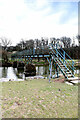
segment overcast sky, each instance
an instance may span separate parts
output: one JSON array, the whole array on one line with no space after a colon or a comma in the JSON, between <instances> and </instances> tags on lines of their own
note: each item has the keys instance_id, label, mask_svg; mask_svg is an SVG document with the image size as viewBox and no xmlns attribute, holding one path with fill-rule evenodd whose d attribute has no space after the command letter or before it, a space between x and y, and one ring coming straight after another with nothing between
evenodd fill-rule
<instances>
[{"instance_id":1,"label":"overcast sky","mask_svg":"<svg viewBox=\"0 0 80 120\"><path fill-rule=\"evenodd\" d=\"M58 38L64 36L71 37L72 39L73 35L75 37L78 33L78 4L77 0L73 0L74 2L68 0L66 0L70 2L57 2L59 1L54 2L53 0L0 0L0 37L2 37L4 36L12 40L12 45L16 45L21 39L22 38L27 40L29 39L33 39L37 38L46 37L51 38L49 37L54 37Z\"/></svg>"}]
</instances>

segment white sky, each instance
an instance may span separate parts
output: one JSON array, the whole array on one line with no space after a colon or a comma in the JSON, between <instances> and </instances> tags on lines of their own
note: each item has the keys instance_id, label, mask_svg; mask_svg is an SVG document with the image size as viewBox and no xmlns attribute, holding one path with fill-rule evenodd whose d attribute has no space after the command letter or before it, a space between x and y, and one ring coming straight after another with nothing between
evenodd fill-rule
<instances>
[{"instance_id":1,"label":"white sky","mask_svg":"<svg viewBox=\"0 0 80 120\"><path fill-rule=\"evenodd\" d=\"M39 39L42 37L49 37L47 38L54 37L58 38L64 36L65 36L73 38L73 36L75 37L78 33L78 7L77 2L75 3L75 0L73 0L74 2L71 2L67 4L66 2L59 2L55 3L53 0L49 1L51 0L0 0L0 37L4 37L4 36L12 40L12 45L16 45L17 42L18 44L21 39L22 38L27 40L30 39L34 39L38 38ZM76 42L77 44L77 39ZM66 0L68 1L70 0Z\"/></svg>"}]
</instances>

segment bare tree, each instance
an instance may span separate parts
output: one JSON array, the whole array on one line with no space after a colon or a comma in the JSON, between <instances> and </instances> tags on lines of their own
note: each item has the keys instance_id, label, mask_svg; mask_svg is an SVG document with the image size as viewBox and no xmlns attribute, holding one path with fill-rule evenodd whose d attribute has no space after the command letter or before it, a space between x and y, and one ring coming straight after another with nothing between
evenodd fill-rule
<instances>
[{"instance_id":1,"label":"bare tree","mask_svg":"<svg viewBox=\"0 0 80 120\"><path fill-rule=\"evenodd\" d=\"M7 47L7 46L12 44L11 40L7 39L9 38L4 37L0 37L0 43L3 47L5 51Z\"/></svg>"},{"instance_id":2,"label":"bare tree","mask_svg":"<svg viewBox=\"0 0 80 120\"><path fill-rule=\"evenodd\" d=\"M78 39L78 43L80 47L80 35L77 35L76 38Z\"/></svg>"},{"instance_id":3,"label":"bare tree","mask_svg":"<svg viewBox=\"0 0 80 120\"><path fill-rule=\"evenodd\" d=\"M62 37L61 40L63 43L65 48L69 48L71 43L71 38L64 36L66 37Z\"/></svg>"},{"instance_id":4,"label":"bare tree","mask_svg":"<svg viewBox=\"0 0 80 120\"><path fill-rule=\"evenodd\" d=\"M0 39L0 43L3 48L2 53L2 60L3 58L4 62L8 62L8 58L6 48L7 50L8 45L11 45L11 40L9 40L9 39L5 37L1 37Z\"/></svg>"},{"instance_id":5,"label":"bare tree","mask_svg":"<svg viewBox=\"0 0 80 120\"><path fill-rule=\"evenodd\" d=\"M23 38L22 38L20 42L22 45L22 50L25 49L26 45L25 47L25 42Z\"/></svg>"},{"instance_id":6,"label":"bare tree","mask_svg":"<svg viewBox=\"0 0 80 120\"><path fill-rule=\"evenodd\" d=\"M57 40L55 40L57 39L53 37L51 38L50 39L50 43L53 43L55 45Z\"/></svg>"}]
</instances>

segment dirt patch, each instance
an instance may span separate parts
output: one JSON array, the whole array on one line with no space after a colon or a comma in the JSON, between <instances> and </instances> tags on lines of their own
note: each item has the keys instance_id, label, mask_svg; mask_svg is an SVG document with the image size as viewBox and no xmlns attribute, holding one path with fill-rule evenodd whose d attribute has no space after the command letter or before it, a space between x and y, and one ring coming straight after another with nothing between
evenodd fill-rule
<instances>
[{"instance_id":1,"label":"dirt patch","mask_svg":"<svg viewBox=\"0 0 80 120\"><path fill-rule=\"evenodd\" d=\"M60 78L53 81L56 82L64 83L65 79L64 78L60 79Z\"/></svg>"}]
</instances>

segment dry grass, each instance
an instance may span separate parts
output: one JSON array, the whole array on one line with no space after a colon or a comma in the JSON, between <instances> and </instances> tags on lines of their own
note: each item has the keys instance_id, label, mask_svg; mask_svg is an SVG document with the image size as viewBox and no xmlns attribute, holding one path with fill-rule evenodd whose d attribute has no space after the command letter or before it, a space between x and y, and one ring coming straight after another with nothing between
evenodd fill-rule
<instances>
[{"instance_id":1,"label":"dry grass","mask_svg":"<svg viewBox=\"0 0 80 120\"><path fill-rule=\"evenodd\" d=\"M12 81L7 82L3 82L2 85L3 89L2 87L2 117L5 118L77 118L78 116L78 86L71 86L64 83L57 83L53 82L49 83L47 79L42 79L44 80L38 79L33 79L35 80L20 81L10 82Z\"/></svg>"}]
</instances>

